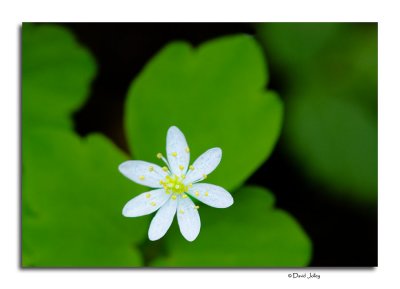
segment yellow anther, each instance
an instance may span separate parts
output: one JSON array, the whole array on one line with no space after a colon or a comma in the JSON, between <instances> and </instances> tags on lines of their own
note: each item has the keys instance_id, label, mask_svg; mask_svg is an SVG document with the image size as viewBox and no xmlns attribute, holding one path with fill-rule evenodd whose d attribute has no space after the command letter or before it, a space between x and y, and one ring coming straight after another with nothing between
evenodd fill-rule
<instances>
[{"instance_id":1,"label":"yellow anther","mask_svg":"<svg viewBox=\"0 0 400 289\"><path fill-rule=\"evenodd\" d=\"M184 170L184 166L183 165L179 165L179 169L182 170Z\"/></svg>"},{"instance_id":2,"label":"yellow anther","mask_svg":"<svg viewBox=\"0 0 400 289\"><path fill-rule=\"evenodd\" d=\"M191 183L189 183L188 187L191 188L192 188L193 184Z\"/></svg>"},{"instance_id":3,"label":"yellow anther","mask_svg":"<svg viewBox=\"0 0 400 289\"><path fill-rule=\"evenodd\" d=\"M154 202L149 203L153 206L156 206L156 203Z\"/></svg>"},{"instance_id":4,"label":"yellow anther","mask_svg":"<svg viewBox=\"0 0 400 289\"><path fill-rule=\"evenodd\" d=\"M196 196L199 196L199 192L197 190L195 193Z\"/></svg>"},{"instance_id":5,"label":"yellow anther","mask_svg":"<svg viewBox=\"0 0 400 289\"><path fill-rule=\"evenodd\" d=\"M161 169L165 172L168 172L168 167L165 166Z\"/></svg>"},{"instance_id":6,"label":"yellow anther","mask_svg":"<svg viewBox=\"0 0 400 289\"><path fill-rule=\"evenodd\" d=\"M207 175L205 174L203 174L203 179L207 179Z\"/></svg>"},{"instance_id":7,"label":"yellow anther","mask_svg":"<svg viewBox=\"0 0 400 289\"><path fill-rule=\"evenodd\" d=\"M164 185L164 182L165 181L161 180L159 181L160 185Z\"/></svg>"},{"instance_id":8,"label":"yellow anther","mask_svg":"<svg viewBox=\"0 0 400 289\"><path fill-rule=\"evenodd\" d=\"M179 213L183 214L185 212L181 209L180 208Z\"/></svg>"},{"instance_id":9,"label":"yellow anther","mask_svg":"<svg viewBox=\"0 0 400 289\"><path fill-rule=\"evenodd\" d=\"M148 193L146 194L146 198L150 198L152 196L150 195L152 194Z\"/></svg>"},{"instance_id":10,"label":"yellow anther","mask_svg":"<svg viewBox=\"0 0 400 289\"><path fill-rule=\"evenodd\" d=\"M181 177L183 179L187 178L186 177L185 174L182 174Z\"/></svg>"},{"instance_id":11,"label":"yellow anther","mask_svg":"<svg viewBox=\"0 0 400 289\"><path fill-rule=\"evenodd\" d=\"M187 198L187 195L185 194L184 193L182 197L184 198Z\"/></svg>"},{"instance_id":12,"label":"yellow anther","mask_svg":"<svg viewBox=\"0 0 400 289\"><path fill-rule=\"evenodd\" d=\"M172 152L172 156L176 157L177 156L177 152Z\"/></svg>"},{"instance_id":13,"label":"yellow anther","mask_svg":"<svg viewBox=\"0 0 400 289\"><path fill-rule=\"evenodd\" d=\"M184 178L181 176L180 178L178 175L175 174L171 175L166 175L164 180L163 181L162 185L167 192L170 193L178 195L187 192L188 188L188 187L183 181Z\"/></svg>"},{"instance_id":14,"label":"yellow anther","mask_svg":"<svg viewBox=\"0 0 400 289\"><path fill-rule=\"evenodd\" d=\"M206 191L204 195L207 196L210 194L207 192Z\"/></svg>"},{"instance_id":15,"label":"yellow anther","mask_svg":"<svg viewBox=\"0 0 400 289\"><path fill-rule=\"evenodd\" d=\"M172 195L171 199L172 198L174 200L176 200L177 196L176 195Z\"/></svg>"},{"instance_id":16,"label":"yellow anther","mask_svg":"<svg viewBox=\"0 0 400 289\"><path fill-rule=\"evenodd\" d=\"M188 148L187 146L185 150L188 154L190 151L189 146Z\"/></svg>"},{"instance_id":17,"label":"yellow anther","mask_svg":"<svg viewBox=\"0 0 400 289\"><path fill-rule=\"evenodd\" d=\"M150 166L149 169L150 172L154 171L154 167L152 166Z\"/></svg>"},{"instance_id":18,"label":"yellow anther","mask_svg":"<svg viewBox=\"0 0 400 289\"><path fill-rule=\"evenodd\" d=\"M158 159L162 159L163 156L162 153L158 153L157 156Z\"/></svg>"},{"instance_id":19,"label":"yellow anther","mask_svg":"<svg viewBox=\"0 0 400 289\"><path fill-rule=\"evenodd\" d=\"M144 180L146 178L143 176L144 175L140 176L139 177L140 180Z\"/></svg>"},{"instance_id":20,"label":"yellow anther","mask_svg":"<svg viewBox=\"0 0 400 289\"><path fill-rule=\"evenodd\" d=\"M193 171L195 169L193 165L191 165L190 164L189 169Z\"/></svg>"},{"instance_id":21,"label":"yellow anther","mask_svg":"<svg viewBox=\"0 0 400 289\"><path fill-rule=\"evenodd\" d=\"M199 209L199 206L197 205L193 207L197 210Z\"/></svg>"}]
</instances>

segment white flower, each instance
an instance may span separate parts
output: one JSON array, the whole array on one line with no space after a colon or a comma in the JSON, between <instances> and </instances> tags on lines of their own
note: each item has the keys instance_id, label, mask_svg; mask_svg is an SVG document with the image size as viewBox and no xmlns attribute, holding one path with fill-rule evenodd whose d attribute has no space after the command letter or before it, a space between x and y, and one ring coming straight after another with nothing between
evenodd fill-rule
<instances>
[{"instance_id":1,"label":"white flower","mask_svg":"<svg viewBox=\"0 0 400 289\"><path fill-rule=\"evenodd\" d=\"M229 192L218 186L205 183L197 184L208 176L219 164L222 156L222 150L218 148L209 149L198 158L193 164L189 166L190 151L183 133L177 127L173 126L168 129L166 147L167 159L160 153L156 154L158 158L163 160L166 165L162 168L158 165L142 161L133 160L122 163L119 167L120 172L126 177L139 184L154 188L153 190L143 193L132 199L124 206L122 214L127 217L136 217L150 214L158 210L151 223L148 234L150 240L157 240L164 236L171 225L176 212L180 231L187 241L193 241L199 234L201 225L198 211L199 207L192 201L191 197L215 208L225 208L233 205L233 199Z\"/></svg>"}]
</instances>

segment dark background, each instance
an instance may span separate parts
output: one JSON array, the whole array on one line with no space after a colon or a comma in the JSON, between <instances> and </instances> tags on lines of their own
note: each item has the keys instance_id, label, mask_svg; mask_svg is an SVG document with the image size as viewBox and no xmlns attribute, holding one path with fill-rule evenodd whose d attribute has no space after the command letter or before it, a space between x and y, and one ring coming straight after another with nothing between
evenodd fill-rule
<instances>
[{"instance_id":1,"label":"dark background","mask_svg":"<svg viewBox=\"0 0 400 289\"><path fill-rule=\"evenodd\" d=\"M82 109L76 112L74 116L76 131L83 136L91 132L101 132L114 141L119 147L128 152L128 148L123 131L123 107L128 88L131 82L150 59L168 42L179 39L184 40L196 45L213 38L228 34L245 33L256 36L253 24L194 23L184 24L175 23L90 24L68 23L63 25L71 29L81 43L89 49L96 59L98 67L98 73L93 83L89 99ZM278 207L290 212L300 223L312 240L313 246L313 256L310 266L344 267L357 266L377 266L377 210L369 208L355 210L347 203L337 201L319 192L323 189L304 177L294 163L287 156L280 140L271 156L246 183L261 185L274 191ZM285 103L285 75L277 68L278 64L268 55L268 48L265 49L270 77L268 88L277 91Z\"/></svg>"}]
</instances>

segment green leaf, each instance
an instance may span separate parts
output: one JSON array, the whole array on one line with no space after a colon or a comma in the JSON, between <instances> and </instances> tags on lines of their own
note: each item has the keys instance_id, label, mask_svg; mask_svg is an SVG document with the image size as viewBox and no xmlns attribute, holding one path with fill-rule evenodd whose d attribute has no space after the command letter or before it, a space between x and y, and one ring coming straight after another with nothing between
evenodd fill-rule
<instances>
[{"instance_id":1,"label":"green leaf","mask_svg":"<svg viewBox=\"0 0 400 289\"><path fill-rule=\"evenodd\" d=\"M256 187L243 187L234 196L235 202L232 207L225 209L216 209L205 206L201 206L199 210L202 224L201 232L195 241L191 242L186 241L180 234L175 223L172 232L169 232L166 238L167 244L167 255L154 261L152 266L195 267L294 267L308 265L311 257L311 241L301 227L293 217L285 211L274 208L274 196L264 188Z\"/></svg>"},{"instance_id":2,"label":"green leaf","mask_svg":"<svg viewBox=\"0 0 400 289\"><path fill-rule=\"evenodd\" d=\"M81 139L70 133L45 129L29 131L31 141L30 152L24 159L23 205L23 266L37 266L44 267L61 266L65 267L86 266L96 267L101 266L140 266L142 262L140 253L136 246L145 239L148 225L148 218L129 219L122 216L122 208L126 202L134 196L133 191L142 192L140 188L122 176L116 167L128 158L102 135L92 135L85 139Z\"/></svg>"},{"instance_id":3,"label":"green leaf","mask_svg":"<svg viewBox=\"0 0 400 289\"><path fill-rule=\"evenodd\" d=\"M102 135L91 135L83 140L72 131L71 113L80 107L87 98L91 80L95 73L94 61L88 52L80 46L66 29L57 26L24 24L22 31L23 66L22 79L22 165L23 169L22 196L22 266L46 267L59 266L65 267L88 266L92 267L133 266L142 266L142 257L137 247L146 237L148 218L129 219L122 216L122 208L127 201L144 190L122 176L118 171L118 165L129 158Z\"/></svg>"},{"instance_id":4,"label":"green leaf","mask_svg":"<svg viewBox=\"0 0 400 289\"><path fill-rule=\"evenodd\" d=\"M84 48L80 46L69 31L61 26L51 25L36 25L24 23L22 29L22 110L22 120L23 132L33 126L42 125L60 128L72 128L72 123L69 115L83 104L88 94L90 82L95 73L95 64L93 58Z\"/></svg>"},{"instance_id":5,"label":"green leaf","mask_svg":"<svg viewBox=\"0 0 400 289\"><path fill-rule=\"evenodd\" d=\"M191 150L192 161L207 149L214 147L221 147L223 151L222 163L210 177L210 181L232 190L241 185L269 156L279 136L282 121L283 105L275 93L264 90L268 77L262 52L254 38L243 35L218 38L195 48L184 42L175 42L168 45L151 60L133 83L129 91L125 111L125 123L126 133L131 150L136 159L151 161L158 152L164 151L167 129L173 125L178 126L186 136Z\"/></svg>"},{"instance_id":6,"label":"green leaf","mask_svg":"<svg viewBox=\"0 0 400 289\"><path fill-rule=\"evenodd\" d=\"M311 181L325 187L321 191L330 193L338 198L366 205L376 204L377 198L377 26L373 24L340 24L336 23L322 24L277 23L279 24L262 24L258 26L258 34L266 49L270 54L270 58L276 60L273 67L282 71L283 87L285 91L286 119L283 132L284 144L289 155L298 162L297 167L307 175Z\"/></svg>"}]
</instances>

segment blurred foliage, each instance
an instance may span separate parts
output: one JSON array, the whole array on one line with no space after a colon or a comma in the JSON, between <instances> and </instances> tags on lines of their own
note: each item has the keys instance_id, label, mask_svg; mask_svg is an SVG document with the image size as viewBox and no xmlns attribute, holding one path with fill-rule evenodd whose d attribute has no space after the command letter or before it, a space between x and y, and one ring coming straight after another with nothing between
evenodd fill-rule
<instances>
[{"instance_id":1,"label":"blurred foliage","mask_svg":"<svg viewBox=\"0 0 400 289\"><path fill-rule=\"evenodd\" d=\"M79 46L68 31L58 26L24 24L22 38L23 63L22 156L23 181L22 186L22 265L38 267L84 267L141 266L150 260L143 259L146 251L151 251L152 265L161 266L301 266L309 264L312 244L297 222L284 211L273 209L273 195L264 189L245 187L236 193L234 207L223 210L201 207L202 231L198 239L192 243L185 242L175 227L162 241L142 244L147 238L149 217L131 219L121 216L122 206L137 193L147 190L123 177L117 170L118 165L129 158L104 136L95 133L83 139L73 131L71 114L85 102L96 69L93 59L86 50ZM212 41L194 50L184 43L173 43L159 53L138 77L129 93L126 110L127 135L134 158L149 160L164 147L167 128L174 123L183 129L195 156L214 146L221 146L224 151L223 161L215 174L214 181L231 189L236 188L269 156L279 134L282 116L282 105L275 93L262 91L268 79L261 52L253 37L235 36ZM165 256L160 254L160 244L166 249Z\"/></svg>"},{"instance_id":2,"label":"blurred foliage","mask_svg":"<svg viewBox=\"0 0 400 289\"><path fill-rule=\"evenodd\" d=\"M80 138L72 129L71 112L85 101L91 80L94 76L95 66L93 59L84 49L77 44L69 32L60 27L50 25L40 26L23 24L23 103L22 154L23 158L22 239L22 266L138 266L142 264L141 256L135 245L146 237L147 223L145 218L133 222L121 217L122 207L131 196L135 186L125 181L115 168L128 157L116 148L109 140L99 135L91 135L85 139Z\"/></svg>"},{"instance_id":3,"label":"blurred foliage","mask_svg":"<svg viewBox=\"0 0 400 289\"><path fill-rule=\"evenodd\" d=\"M81 47L77 45L73 37L67 30L57 26L49 25L44 25L36 26L24 23L22 31L22 91L23 95L22 112L23 127L24 131L28 131L31 127L42 126L58 128L72 128L72 121L69 115L81 106L85 100L90 88L89 84L95 73L95 66L93 58Z\"/></svg>"},{"instance_id":4,"label":"blurred foliage","mask_svg":"<svg viewBox=\"0 0 400 289\"><path fill-rule=\"evenodd\" d=\"M178 126L184 132L191 150L191 161L211 147L221 147L223 151L222 163L210 177L210 181L231 190L238 188L269 156L279 136L282 121L283 107L277 95L270 91L263 91L268 79L263 53L253 37L242 36L230 36L207 42L196 49L184 42L171 43L155 56L136 79L130 89L126 105L126 132L130 146L136 158L148 160L155 159L156 152L164 150L160 141L165 139L167 129L172 125Z\"/></svg>"},{"instance_id":5,"label":"blurred foliage","mask_svg":"<svg viewBox=\"0 0 400 289\"><path fill-rule=\"evenodd\" d=\"M167 247L169 251L168 255L155 261L152 265L157 266L188 267L217 266L226 267L236 266L245 267L290 267L305 266L309 263L311 256L311 242L294 218L284 211L274 208L274 196L268 191L259 187L248 187L244 186L234 196L235 202L233 206L227 210L219 210L201 205L200 212L203 225L199 236L194 244L188 243L180 236L178 228L175 224L174 229L167 235Z\"/></svg>"},{"instance_id":6,"label":"blurred foliage","mask_svg":"<svg viewBox=\"0 0 400 289\"><path fill-rule=\"evenodd\" d=\"M305 171L312 180L325 186L327 192L331 192L339 198L369 205L375 204L377 200L377 24L307 23L270 23L272 24L257 24L257 35L271 59L272 65L280 72L283 80L282 88L286 106L286 116L283 134L285 147L298 162L298 168Z\"/></svg>"}]
</instances>

